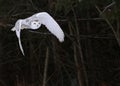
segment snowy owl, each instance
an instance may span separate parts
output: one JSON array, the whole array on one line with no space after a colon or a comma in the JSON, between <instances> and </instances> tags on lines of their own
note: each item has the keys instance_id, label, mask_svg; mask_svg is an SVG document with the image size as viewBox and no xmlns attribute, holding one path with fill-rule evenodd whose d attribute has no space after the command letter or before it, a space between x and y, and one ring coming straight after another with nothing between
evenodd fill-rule
<instances>
[{"instance_id":1,"label":"snowy owl","mask_svg":"<svg viewBox=\"0 0 120 86\"><path fill-rule=\"evenodd\" d=\"M32 16L25 19L20 19L16 21L15 26L10 30L12 31L16 31L16 33L18 40L20 49L23 55L25 55L24 52L23 48L22 47L20 36L20 33L22 29L35 29L33 30L40 28L41 24L45 25L45 26L53 35L57 37L60 42L63 42L64 40L64 33L61 28L55 20L46 12L39 12L41 13L37 13L33 15Z\"/></svg>"}]
</instances>

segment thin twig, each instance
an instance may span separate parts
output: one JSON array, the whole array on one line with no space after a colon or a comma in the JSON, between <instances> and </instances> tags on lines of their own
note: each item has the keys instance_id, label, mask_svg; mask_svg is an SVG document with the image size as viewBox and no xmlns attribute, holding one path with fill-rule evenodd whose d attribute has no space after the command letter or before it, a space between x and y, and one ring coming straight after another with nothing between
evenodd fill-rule
<instances>
[{"instance_id":1,"label":"thin twig","mask_svg":"<svg viewBox=\"0 0 120 86\"><path fill-rule=\"evenodd\" d=\"M83 75L85 79L84 78L85 84L85 86L88 86L88 79L86 70L84 62L84 61L83 57L84 59L81 45L80 37L79 39L80 36L78 24L76 14L74 10L75 9L71 9L73 10L73 14L75 19L75 23L77 38L76 36L77 40L79 46L78 47L80 55L81 60L80 58L81 63L82 64L80 64L83 70L84 71L80 71L82 70L78 69L78 74L79 75L78 78L79 79L81 79L81 75L80 72L84 72L82 73L85 75ZM75 58L76 66L79 67L78 58ZM84 86L82 85L84 84L80 85L80 86ZM79 80L80 81L79 83L79 85L81 81Z\"/></svg>"},{"instance_id":2,"label":"thin twig","mask_svg":"<svg viewBox=\"0 0 120 86\"><path fill-rule=\"evenodd\" d=\"M36 4L35 6L32 0L29 0L29 1L33 8L39 12L39 10L36 6Z\"/></svg>"},{"instance_id":3,"label":"thin twig","mask_svg":"<svg viewBox=\"0 0 120 86\"><path fill-rule=\"evenodd\" d=\"M112 30L117 41L120 48L120 39L117 34L115 30L114 29L114 28L107 18L106 17L105 15L101 15L104 19ZM100 14L102 13L102 12L96 4L95 6L96 8Z\"/></svg>"},{"instance_id":4,"label":"thin twig","mask_svg":"<svg viewBox=\"0 0 120 86\"><path fill-rule=\"evenodd\" d=\"M3 62L0 63L0 66L6 64L7 64L10 63L8 64L15 62L22 61L24 59L20 58L19 59L15 59Z\"/></svg>"},{"instance_id":5,"label":"thin twig","mask_svg":"<svg viewBox=\"0 0 120 86\"><path fill-rule=\"evenodd\" d=\"M99 14L101 15L109 8L115 4L115 1L105 7L104 10Z\"/></svg>"},{"instance_id":6,"label":"thin twig","mask_svg":"<svg viewBox=\"0 0 120 86\"><path fill-rule=\"evenodd\" d=\"M46 82L47 74L48 65L49 53L49 48L47 46L46 54L45 65L44 70L43 81L43 85L41 86L46 86Z\"/></svg>"},{"instance_id":7,"label":"thin twig","mask_svg":"<svg viewBox=\"0 0 120 86\"><path fill-rule=\"evenodd\" d=\"M80 47L75 45L76 41L75 43L73 43L74 56L75 63L77 71L77 77L79 86L83 86L83 83L81 75L81 70L80 72L79 67L80 69L77 57L77 52L76 47ZM69 30L71 35L73 35L73 32L70 24L68 24Z\"/></svg>"}]
</instances>

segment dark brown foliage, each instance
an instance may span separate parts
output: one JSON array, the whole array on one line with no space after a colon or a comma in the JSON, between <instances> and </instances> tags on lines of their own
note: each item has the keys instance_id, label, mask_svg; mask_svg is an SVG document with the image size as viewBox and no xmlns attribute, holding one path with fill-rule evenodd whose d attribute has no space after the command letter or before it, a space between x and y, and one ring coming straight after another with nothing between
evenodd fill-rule
<instances>
[{"instance_id":1,"label":"dark brown foliage","mask_svg":"<svg viewBox=\"0 0 120 86\"><path fill-rule=\"evenodd\" d=\"M61 0L0 0L0 86L120 86L120 27L120 5L119 7L120 1L118 0ZM28 17L35 13L39 12L43 12L45 11L52 15L54 18L60 25L65 34L65 42L61 43L43 26L38 30L34 31L26 30L22 30L21 36L23 47L25 51L25 56L23 56L19 48L17 38L15 32L10 31L17 19L24 18Z\"/></svg>"}]
</instances>

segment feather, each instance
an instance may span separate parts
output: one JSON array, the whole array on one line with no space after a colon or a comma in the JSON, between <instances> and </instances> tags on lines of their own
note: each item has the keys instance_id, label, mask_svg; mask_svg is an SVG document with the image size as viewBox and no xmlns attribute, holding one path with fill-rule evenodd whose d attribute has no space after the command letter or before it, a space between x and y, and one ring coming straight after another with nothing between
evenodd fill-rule
<instances>
[{"instance_id":1,"label":"feather","mask_svg":"<svg viewBox=\"0 0 120 86\"><path fill-rule=\"evenodd\" d=\"M41 24L45 25L48 30L59 39L60 42L63 42L64 40L64 34L61 28L58 24L48 13L44 12L36 14L36 18L37 16Z\"/></svg>"}]
</instances>

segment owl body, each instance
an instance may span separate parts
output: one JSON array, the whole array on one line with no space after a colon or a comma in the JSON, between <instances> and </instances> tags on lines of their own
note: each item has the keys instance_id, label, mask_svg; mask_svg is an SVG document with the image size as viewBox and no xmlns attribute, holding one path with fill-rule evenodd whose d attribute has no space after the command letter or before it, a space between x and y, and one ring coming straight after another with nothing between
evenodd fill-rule
<instances>
[{"instance_id":1,"label":"owl body","mask_svg":"<svg viewBox=\"0 0 120 86\"><path fill-rule=\"evenodd\" d=\"M20 19L16 21L15 25L11 30L16 32L17 38L18 36L19 44L20 48L24 56L24 53L21 42L20 37L20 33L22 29L31 29L35 30L39 28L40 28L41 25L45 25L45 26L53 35L57 37L60 42L63 42L64 40L64 34L61 28L55 20L46 12L39 12L41 13L37 13L33 15L30 17L24 19Z\"/></svg>"}]
</instances>

